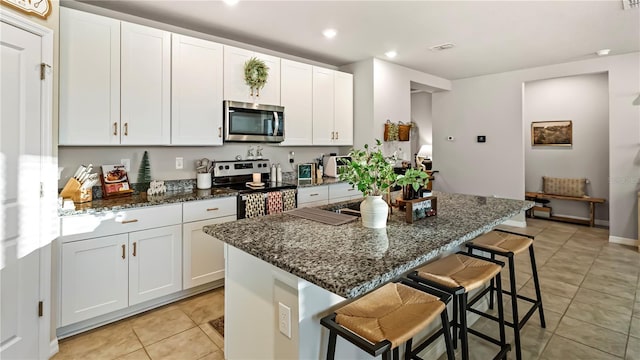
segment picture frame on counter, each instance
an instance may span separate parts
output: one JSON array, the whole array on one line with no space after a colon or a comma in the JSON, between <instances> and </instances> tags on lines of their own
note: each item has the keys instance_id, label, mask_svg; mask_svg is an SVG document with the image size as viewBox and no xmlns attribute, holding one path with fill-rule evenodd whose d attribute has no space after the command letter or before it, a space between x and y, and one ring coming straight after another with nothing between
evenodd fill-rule
<instances>
[{"instance_id":1,"label":"picture frame on counter","mask_svg":"<svg viewBox=\"0 0 640 360\"><path fill-rule=\"evenodd\" d=\"M102 174L100 177L102 185L103 197L116 197L130 195L133 191L130 185L125 165L119 164L115 164L113 165L102 165Z\"/></svg>"},{"instance_id":2,"label":"picture frame on counter","mask_svg":"<svg viewBox=\"0 0 640 360\"><path fill-rule=\"evenodd\" d=\"M428 217L435 216L437 215L437 196L426 196L428 197L417 198L419 199L406 200L398 199L399 207L402 211L403 208L405 212L405 221L410 224L416 221L424 219Z\"/></svg>"},{"instance_id":3,"label":"picture frame on counter","mask_svg":"<svg viewBox=\"0 0 640 360\"><path fill-rule=\"evenodd\" d=\"M298 180L312 180L313 172L313 164L298 164L297 169L297 174Z\"/></svg>"}]
</instances>

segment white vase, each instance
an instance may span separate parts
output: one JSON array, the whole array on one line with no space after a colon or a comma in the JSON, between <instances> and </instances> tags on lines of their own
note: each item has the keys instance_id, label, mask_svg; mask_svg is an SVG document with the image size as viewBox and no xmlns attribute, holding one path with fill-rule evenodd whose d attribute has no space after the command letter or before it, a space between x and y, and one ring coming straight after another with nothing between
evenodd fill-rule
<instances>
[{"instance_id":1,"label":"white vase","mask_svg":"<svg viewBox=\"0 0 640 360\"><path fill-rule=\"evenodd\" d=\"M388 212L388 205L382 198L382 196L366 196L363 202L361 202L360 209L362 219L362 223L364 227L377 229L386 227Z\"/></svg>"}]
</instances>

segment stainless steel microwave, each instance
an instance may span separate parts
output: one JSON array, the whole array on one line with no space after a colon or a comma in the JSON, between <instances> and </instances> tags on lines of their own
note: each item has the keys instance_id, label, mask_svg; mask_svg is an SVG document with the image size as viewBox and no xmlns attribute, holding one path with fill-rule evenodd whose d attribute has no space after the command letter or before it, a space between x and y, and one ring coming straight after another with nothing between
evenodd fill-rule
<instances>
[{"instance_id":1,"label":"stainless steel microwave","mask_svg":"<svg viewBox=\"0 0 640 360\"><path fill-rule=\"evenodd\" d=\"M278 143L284 141L284 107L273 105L265 105L230 101L226 100L224 104L224 141L231 142L257 142Z\"/></svg>"}]
</instances>

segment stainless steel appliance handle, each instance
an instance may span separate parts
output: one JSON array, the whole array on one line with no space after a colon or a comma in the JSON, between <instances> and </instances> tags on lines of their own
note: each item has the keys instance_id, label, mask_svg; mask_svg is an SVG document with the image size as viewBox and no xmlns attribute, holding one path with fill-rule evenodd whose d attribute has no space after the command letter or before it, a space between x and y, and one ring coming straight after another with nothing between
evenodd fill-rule
<instances>
[{"instance_id":1,"label":"stainless steel appliance handle","mask_svg":"<svg viewBox=\"0 0 640 360\"><path fill-rule=\"evenodd\" d=\"M275 136L278 134L279 122L280 124L278 113L279 112L275 111L273 112L274 116L274 127L273 136Z\"/></svg>"}]
</instances>

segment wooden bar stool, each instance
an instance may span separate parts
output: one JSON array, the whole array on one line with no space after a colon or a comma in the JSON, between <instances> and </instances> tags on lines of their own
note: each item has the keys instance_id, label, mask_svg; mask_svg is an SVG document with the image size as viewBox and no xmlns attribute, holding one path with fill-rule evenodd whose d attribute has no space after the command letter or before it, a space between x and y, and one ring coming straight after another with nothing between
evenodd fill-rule
<instances>
[{"instance_id":1,"label":"wooden bar stool","mask_svg":"<svg viewBox=\"0 0 640 360\"><path fill-rule=\"evenodd\" d=\"M390 360L392 352L395 360L399 359L399 348L402 344L406 344L404 359L419 359L416 355L441 335L444 336L448 359L455 360L446 305L451 298L449 294L425 287L407 279L400 279L399 282L387 284L340 308L333 313L321 319L321 324L330 330L330 334L327 355L327 359L334 360L337 334L374 357L382 354L383 359ZM412 341L414 336L431 324L439 314L443 326L416 348L412 350Z\"/></svg>"},{"instance_id":2,"label":"wooden bar stool","mask_svg":"<svg viewBox=\"0 0 640 360\"><path fill-rule=\"evenodd\" d=\"M543 309L541 294L535 259L533 244L533 236L520 234L504 230L497 229L480 236L467 244L469 255L474 249L485 252L490 254L491 259L495 259L496 256L502 256L507 257L508 261L510 284L510 290L502 290L502 292L511 296L513 318L513 322L504 322L514 329L514 339L516 350L516 357L518 360L522 359L521 348L520 329L522 328L537 309L539 312L541 327L545 328L546 326ZM532 273L536 295L536 300L517 294L515 266L514 255L524 252L527 248L529 251ZM517 299L520 299L532 303L531 307L520 321L519 317ZM490 308L493 308L493 294L495 287L493 281L490 287L484 290L482 296L488 291L490 292ZM497 320L494 316L475 310L473 312L490 319Z\"/></svg>"},{"instance_id":3,"label":"wooden bar stool","mask_svg":"<svg viewBox=\"0 0 640 360\"><path fill-rule=\"evenodd\" d=\"M504 315L502 302L501 273L504 263L494 260L490 260L476 255L459 252L430 263L409 274L409 278L429 286L446 292L454 296L453 309L453 340L454 348L457 347L457 333L458 329L461 342L462 360L469 360L468 332L501 347L493 359L505 359L511 348L506 341ZM466 311L471 310L471 306L468 302L468 293L490 282L494 279L498 290L498 320L500 335L500 339L496 339L472 329L468 328Z\"/></svg>"}]
</instances>

